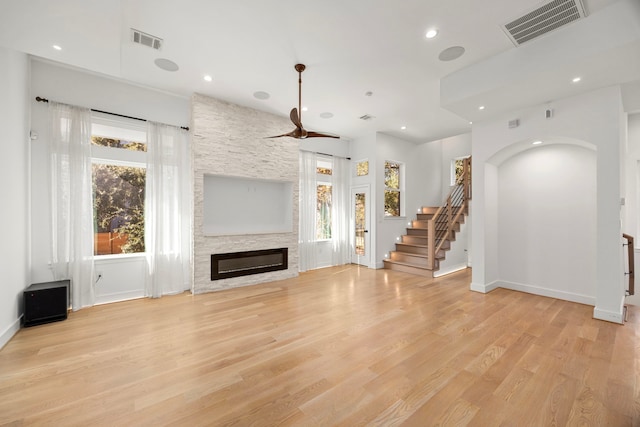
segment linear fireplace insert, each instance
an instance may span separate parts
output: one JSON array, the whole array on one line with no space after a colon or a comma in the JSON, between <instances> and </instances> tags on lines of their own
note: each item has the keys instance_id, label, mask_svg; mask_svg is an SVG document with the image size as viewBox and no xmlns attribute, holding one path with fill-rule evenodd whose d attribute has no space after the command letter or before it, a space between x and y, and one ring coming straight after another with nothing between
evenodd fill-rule
<instances>
[{"instance_id":1,"label":"linear fireplace insert","mask_svg":"<svg viewBox=\"0 0 640 427\"><path fill-rule=\"evenodd\" d=\"M216 254L211 254L211 281L216 280L268 272L288 269L288 248L247 251L230 253Z\"/></svg>"}]
</instances>

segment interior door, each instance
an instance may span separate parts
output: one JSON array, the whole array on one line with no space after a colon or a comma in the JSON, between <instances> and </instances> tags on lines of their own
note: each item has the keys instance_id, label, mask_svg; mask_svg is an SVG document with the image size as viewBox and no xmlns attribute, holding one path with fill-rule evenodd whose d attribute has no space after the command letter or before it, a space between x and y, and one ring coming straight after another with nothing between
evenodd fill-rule
<instances>
[{"instance_id":1,"label":"interior door","mask_svg":"<svg viewBox=\"0 0 640 427\"><path fill-rule=\"evenodd\" d=\"M352 263L366 266L370 265L371 254L370 249L371 239L369 230L370 226L370 214L369 207L370 205L369 186L361 186L359 187L353 187L351 191L351 207L352 229Z\"/></svg>"}]
</instances>

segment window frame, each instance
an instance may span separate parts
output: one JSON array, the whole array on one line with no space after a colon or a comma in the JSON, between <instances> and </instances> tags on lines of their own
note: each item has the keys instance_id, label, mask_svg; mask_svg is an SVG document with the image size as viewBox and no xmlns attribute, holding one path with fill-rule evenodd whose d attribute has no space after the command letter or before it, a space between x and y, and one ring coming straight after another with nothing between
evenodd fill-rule
<instances>
[{"instance_id":1,"label":"window frame","mask_svg":"<svg viewBox=\"0 0 640 427\"><path fill-rule=\"evenodd\" d=\"M370 166L371 166L368 158L366 158L361 160L354 162L353 173L353 177L360 178L366 177L369 176L370 172ZM358 175L358 168L360 164L367 162L367 173L362 175Z\"/></svg>"},{"instance_id":2,"label":"window frame","mask_svg":"<svg viewBox=\"0 0 640 427\"><path fill-rule=\"evenodd\" d=\"M382 202L383 204L384 219L402 219L406 216L404 195L405 191L404 188L405 164L402 162L394 160L385 160L383 166L383 180L384 186ZM389 192L398 193L398 215L387 215L387 212L385 204L386 194ZM398 188L387 187L386 177L387 165L392 164L398 165Z\"/></svg>"},{"instance_id":3,"label":"window frame","mask_svg":"<svg viewBox=\"0 0 640 427\"><path fill-rule=\"evenodd\" d=\"M317 192L319 186L322 185L331 187L331 194L333 197L333 174L326 174L316 173L316 204L318 203ZM330 169L333 173L333 158L329 157L318 157L316 161L316 169L319 168ZM318 238L319 231L318 226L318 219L319 211L316 209L315 234L315 242L330 242L333 238L333 230L330 229L331 237L324 239ZM333 220L333 204L331 204L330 219L331 223Z\"/></svg>"},{"instance_id":4,"label":"window frame","mask_svg":"<svg viewBox=\"0 0 640 427\"><path fill-rule=\"evenodd\" d=\"M464 160L469 158L471 156L461 156L463 157L459 157L453 158L451 159L450 168L450 186L454 186L457 185L456 180L456 163L459 162L463 162Z\"/></svg>"},{"instance_id":5,"label":"window frame","mask_svg":"<svg viewBox=\"0 0 640 427\"><path fill-rule=\"evenodd\" d=\"M92 129L91 136L123 140L133 140L147 144L146 124L142 122L121 118L117 118L99 113L92 113ZM146 180L147 157L147 152L130 150L121 148L101 146L91 143L91 160L92 170L94 164L109 165L124 167L130 167L144 169ZM106 259L140 257L146 256L146 252L137 252L133 253L105 254L93 254L94 259ZM145 193L145 205L147 195Z\"/></svg>"}]
</instances>

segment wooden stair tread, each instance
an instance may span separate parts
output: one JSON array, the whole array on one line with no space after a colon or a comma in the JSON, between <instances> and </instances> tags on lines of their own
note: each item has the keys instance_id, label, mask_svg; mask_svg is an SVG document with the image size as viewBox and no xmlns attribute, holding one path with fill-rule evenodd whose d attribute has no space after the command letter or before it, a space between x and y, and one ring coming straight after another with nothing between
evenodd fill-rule
<instances>
[{"instance_id":1,"label":"wooden stair tread","mask_svg":"<svg viewBox=\"0 0 640 427\"><path fill-rule=\"evenodd\" d=\"M398 271L402 271L406 273L414 273L424 276L429 277L433 277L433 272L438 271L439 267L434 268L432 269L428 267L420 265L411 264L407 262L398 261L394 261L389 259L384 259L384 267L390 269L394 269L395 266Z\"/></svg>"},{"instance_id":2,"label":"wooden stair tread","mask_svg":"<svg viewBox=\"0 0 640 427\"><path fill-rule=\"evenodd\" d=\"M386 263L395 264L425 270L432 271L432 269L428 267L422 266L417 265L405 262L386 259L385 258L384 263Z\"/></svg>"},{"instance_id":3,"label":"wooden stair tread","mask_svg":"<svg viewBox=\"0 0 640 427\"><path fill-rule=\"evenodd\" d=\"M424 258L425 260L429 258L428 255L417 253L410 252L406 252L399 250L395 250L396 253L413 257ZM435 257L436 260L444 260L445 258L444 252L448 250L449 249L440 249L443 253L440 255ZM390 261L394 261L396 260L392 260Z\"/></svg>"},{"instance_id":4,"label":"wooden stair tread","mask_svg":"<svg viewBox=\"0 0 640 427\"><path fill-rule=\"evenodd\" d=\"M428 257L428 255L416 253L405 252L400 250L395 250L397 251L392 251L396 253L408 255L408 256L422 258L427 259Z\"/></svg>"},{"instance_id":5,"label":"wooden stair tread","mask_svg":"<svg viewBox=\"0 0 640 427\"><path fill-rule=\"evenodd\" d=\"M429 247L427 245L423 245L415 244L410 243L396 242L397 245L403 245L413 247L425 248Z\"/></svg>"}]
</instances>

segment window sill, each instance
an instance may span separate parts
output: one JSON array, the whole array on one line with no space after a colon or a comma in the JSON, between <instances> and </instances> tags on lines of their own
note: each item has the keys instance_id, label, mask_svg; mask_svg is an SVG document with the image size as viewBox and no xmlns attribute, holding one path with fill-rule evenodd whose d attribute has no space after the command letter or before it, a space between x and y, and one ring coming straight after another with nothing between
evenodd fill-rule
<instances>
[{"instance_id":1,"label":"window sill","mask_svg":"<svg viewBox=\"0 0 640 427\"><path fill-rule=\"evenodd\" d=\"M130 260L133 261L140 259L146 258L146 253L141 253L123 254L101 255L94 255L94 262L113 262Z\"/></svg>"}]
</instances>

